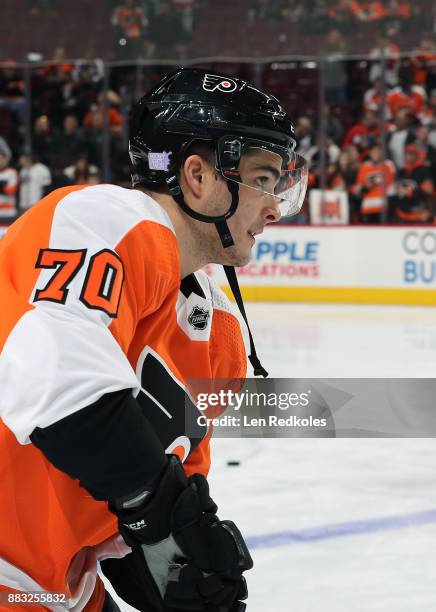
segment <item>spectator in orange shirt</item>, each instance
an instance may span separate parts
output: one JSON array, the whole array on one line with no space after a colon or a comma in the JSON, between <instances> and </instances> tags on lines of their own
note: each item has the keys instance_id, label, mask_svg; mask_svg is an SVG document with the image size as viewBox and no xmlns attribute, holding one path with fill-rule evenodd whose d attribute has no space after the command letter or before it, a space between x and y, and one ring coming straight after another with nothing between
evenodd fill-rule
<instances>
[{"instance_id":1,"label":"spectator in orange shirt","mask_svg":"<svg viewBox=\"0 0 436 612\"><path fill-rule=\"evenodd\" d=\"M362 160L366 157L368 149L380 136L380 121L377 114L374 110L366 110L363 114L360 122L351 127L346 135L342 144L342 147L352 144L357 147Z\"/></svg>"},{"instance_id":2,"label":"spectator in orange shirt","mask_svg":"<svg viewBox=\"0 0 436 612\"><path fill-rule=\"evenodd\" d=\"M142 8L136 4L135 0L125 0L124 4L116 7L112 15L112 23L117 29L117 35L119 44L125 48L125 52L132 57L140 57L142 50L141 40L146 26L148 25L148 21L143 12Z\"/></svg>"},{"instance_id":3,"label":"spectator in orange shirt","mask_svg":"<svg viewBox=\"0 0 436 612\"><path fill-rule=\"evenodd\" d=\"M372 87L367 90L364 94L363 99L363 109L366 110L378 111L382 102L382 79L377 77L372 84Z\"/></svg>"},{"instance_id":4,"label":"spectator in orange shirt","mask_svg":"<svg viewBox=\"0 0 436 612\"><path fill-rule=\"evenodd\" d=\"M409 108L418 118L424 110L425 104L427 98L425 89L419 85L413 85L413 69L411 65L403 69L401 79L401 85L392 89L387 96L387 102L391 115L394 116L400 108Z\"/></svg>"},{"instance_id":5,"label":"spectator in orange shirt","mask_svg":"<svg viewBox=\"0 0 436 612\"><path fill-rule=\"evenodd\" d=\"M115 8L112 16L112 24L119 27L126 39L130 40L139 39L141 36L143 27L147 25L147 21L141 7L136 4L135 0L125 0L124 5L118 6Z\"/></svg>"},{"instance_id":6,"label":"spectator in orange shirt","mask_svg":"<svg viewBox=\"0 0 436 612\"><path fill-rule=\"evenodd\" d=\"M392 193L395 174L395 167L391 160L382 160L382 149L379 143L374 143L369 150L369 159L361 164L352 192L357 196L361 198L361 215L363 222L372 223L377 223L381 221L383 213L387 210L386 203L388 198Z\"/></svg>"},{"instance_id":7,"label":"spectator in orange shirt","mask_svg":"<svg viewBox=\"0 0 436 612\"><path fill-rule=\"evenodd\" d=\"M120 134L122 123L122 117L119 108L121 101L119 95L110 89L107 93L107 99L108 105L107 109L108 115L108 122L112 133ZM93 104L85 116L83 123L84 127L91 127L93 124L93 118L95 114L104 113L104 93L102 92L98 95L97 104Z\"/></svg>"},{"instance_id":8,"label":"spectator in orange shirt","mask_svg":"<svg viewBox=\"0 0 436 612\"><path fill-rule=\"evenodd\" d=\"M424 152L414 144L408 144L405 150L405 162L403 168L399 171L395 186L395 193L390 199L390 205L393 220L400 223L421 222L428 222L432 216L431 205L431 199L434 187L429 167L426 163L426 157Z\"/></svg>"},{"instance_id":9,"label":"spectator in orange shirt","mask_svg":"<svg viewBox=\"0 0 436 612\"><path fill-rule=\"evenodd\" d=\"M365 8L366 20L371 22L378 21L382 19L386 16L386 12L384 7L382 3L377 1L366 2Z\"/></svg>"},{"instance_id":10,"label":"spectator in orange shirt","mask_svg":"<svg viewBox=\"0 0 436 612\"><path fill-rule=\"evenodd\" d=\"M363 3L352 0L338 0L340 1L330 3L328 7L328 15L335 24L335 26L342 24L348 24L352 21L366 21L367 18Z\"/></svg>"},{"instance_id":11,"label":"spectator in orange shirt","mask_svg":"<svg viewBox=\"0 0 436 612\"><path fill-rule=\"evenodd\" d=\"M367 19L365 8L365 2L359 2L355 0L352 0L345 3L348 5L348 9L353 17L360 21L366 21Z\"/></svg>"}]
</instances>

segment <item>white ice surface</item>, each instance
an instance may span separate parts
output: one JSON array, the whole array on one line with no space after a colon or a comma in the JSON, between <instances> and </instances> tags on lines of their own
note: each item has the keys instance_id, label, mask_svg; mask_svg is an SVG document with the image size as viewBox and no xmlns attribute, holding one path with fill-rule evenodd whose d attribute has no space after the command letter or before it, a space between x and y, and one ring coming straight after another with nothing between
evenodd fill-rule
<instances>
[{"instance_id":1,"label":"white ice surface","mask_svg":"<svg viewBox=\"0 0 436 612\"><path fill-rule=\"evenodd\" d=\"M210 476L211 492L220 507L220 517L234 519L246 537L293 532L304 535L312 528L319 537L270 546L266 537L252 552L256 567L248 573L249 595L247 612L434 612L436 608L436 518L420 525L412 516L410 525L389 529L382 525L378 531L365 528L357 534L356 521L376 521L385 517L405 517L426 511L436 511L436 439L301 439L293 438L261 440L213 440L213 464ZM247 308L259 355L272 377L434 377L436 369L436 310L424 308L270 304L248 304ZM349 527L349 535L326 537L339 522ZM241 465L232 468L226 464L230 460L239 460ZM134 610L121 602L122 611Z\"/></svg>"}]
</instances>

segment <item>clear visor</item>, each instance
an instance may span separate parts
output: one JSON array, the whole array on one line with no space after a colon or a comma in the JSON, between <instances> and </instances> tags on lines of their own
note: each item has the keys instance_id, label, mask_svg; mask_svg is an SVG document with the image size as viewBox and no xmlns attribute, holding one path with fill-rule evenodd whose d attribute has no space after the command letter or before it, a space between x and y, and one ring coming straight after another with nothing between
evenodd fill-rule
<instances>
[{"instance_id":1,"label":"clear visor","mask_svg":"<svg viewBox=\"0 0 436 612\"><path fill-rule=\"evenodd\" d=\"M282 218L296 215L301 210L306 194L308 178L308 165L306 160L299 154L283 149L283 155L273 151L266 147L251 146L244 148L237 167L231 170L224 169L220 171L224 178L239 183L252 190L253 197L271 198L271 204L279 208ZM280 147L275 147L276 151Z\"/></svg>"}]
</instances>

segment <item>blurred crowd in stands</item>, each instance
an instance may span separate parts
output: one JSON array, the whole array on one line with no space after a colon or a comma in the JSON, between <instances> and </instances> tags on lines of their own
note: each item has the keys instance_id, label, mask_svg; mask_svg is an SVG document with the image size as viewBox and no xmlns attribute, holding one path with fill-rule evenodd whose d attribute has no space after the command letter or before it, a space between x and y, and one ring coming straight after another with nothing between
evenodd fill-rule
<instances>
[{"instance_id":1,"label":"blurred crowd in stands","mask_svg":"<svg viewBox=\"0 0 436 612\"><path fill-rule=\"evenodd\" d=\"M347 192L350 217L351 222L433 223L436 212L436 50L430 48L425 60L420 50L411 60L397 60L398 66L392 64L384 86L376 64L372 64L368 71L368 87L359 100L359 117L347 128L339 119L341 111L335 116L331 110L343 111L343 104L329 104L327 87L322 121L324 138L320 138L319 128L309 116L301 115L297 118L296 129L300 153L308 159L310 168L309 188Z\"/></svg>"},{"instance_id":2,"label":"blurred crowd in stands","mask_svg":"<svg viewBox=\"0 0 436 612\"><path fill-rule=\"evenodd\" d=\"M282 20L301 24L305 32L325 33L334 27L346 33L354 26L371 23L389 30L391 34L416 28L420 28L424 23L426 18L420 10L420 4L402 0L373 1L339 0L335 3L324 0L309 0L302 2L295 0L251 0L250 15L250 20Z\"/></svg>"},{"instance_id":3,"label":"blurred crowd in stands","mask_svg":"<svg viewBox=\"0 0 436 612\"><path fill-rule=\"evenodd\" d=\"M248 23L297 23L322 37L319 48L307 59L261 63L199 63L217 73L231 73L254 82L277 96L295 119L299 150L310 163L309 191L317 189L346 194L350 222L432 223L435 216L436 150L436 45L434 34L416 34L425 16L427 31L432 19L431 10L423 15L424 0L414 4L397 0L369 2L311 0L303 3L296 0L241 0L238 15L245 14ZM0 60L0 216L5 218L21 212L50 190L68 184L92 184L108 180L128 187L130 173L128 155L129 112L132 103L172 66L106 63L91 48L81 60L68 60L68 50L60 45L54 51L49 62L19 64L11 59ZM209 0L124 0L123 4L112 3L111 16L117 55L122 47L125 57L183 57L194 31L196 11L212 7ZM365 57L354 57L349 32L357 32L368 22L372 31L372 45ZM63 0L29 1L29 11L36 16L61 14L64 8ZM415 31L412 46L406 50L401 46L402 34ZM295 223L311 222L310 208L307 204Z\"/></svg>"},{"instance_id":4,"label":"blurred crowd in stands","mask_svg":"<svg viewBox=\"0 0 436 612\"><path fill-rule=\"evenodd\" d=\"M0 32L0 60L11 58L24 62L30 54L50 60L55 47L64 46L67 57L100 57L107 61L138 59L192 58L218 56L253 57L289 55L317 55L322 46L331 44L327 41L330 31L335 30L342 35L344 43L337 51L355 54L367 54L374 45L377 32L383 31L403 50L410 50L423 32L435 35L436 5L434 0L386 0L372 1L350 0L255 0L152 0L94 0L90 11L88 0L3 0L1 9Z\"/></svg>"},{"instance_id":5,"label":"blurred crowd in stands","mask_svg":"<svg viewBox=\"0 0 436 612\"><path fill-rule=\"evenodd\" d=\"M115 29L115 39L114 56L119 59L136 58L150 58L154 57L163 58L187 57L188 47L192 42L194 26L194 15L206 0L141 0L124 0L123 4L115 6L111 18L111 22Z\"/></svg>"},{"instance_id":6,"label":"blurred crowd in stands","mask_svg":"<svg viewBox=\"0 0 436 612\"><path fill-rule=\"evenodd\" d=\"M375 63L366 66L367 85L350 116L343 109L352 109L342 96L325 89L322 117L316 108L302 105L295 118L299 152L310 162L309 190L318 189L347 193L350 222L413 222L432 223L435 214L436 152L436 52L428 50L426 57L417 52L412 59L389 66L392 74L384 85ZM26 101L24 84L13 65L7 65L0 72L0 216L8 217L29 207L44 194L55 188L71 184L94 184L106 180L129 186L129 168L127 151L129 107L135 96L126 70L115 71L104 93L103 87L103 66L97 61L90 64L65 62L41 67L32 76L32 124L31 139L26 139L25 121ZM168 68L143 69L147 74L145 89ZM281 87L289 87L293 71L275 70L281 77ZM307 206L295 222L311 222ZM266 68L262 85L267 88L270 81ZM243 76L248 66L232 66Z\"/></svg>"}]
</instances>

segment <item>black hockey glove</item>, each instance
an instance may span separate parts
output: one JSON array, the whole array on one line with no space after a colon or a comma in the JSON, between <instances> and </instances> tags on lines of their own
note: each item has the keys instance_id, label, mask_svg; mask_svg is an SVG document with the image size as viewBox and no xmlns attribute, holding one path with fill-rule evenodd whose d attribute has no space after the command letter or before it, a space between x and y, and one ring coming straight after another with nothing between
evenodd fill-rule
<instances>
[{"instance_id":1,"label":"black hockey glove","mask_svg":"<svg viewBox=\"0 0 436 612\"><path fill-rule=\"evenodd\" d=\"M5 188L7 187L8 183L8 182L4 180L0 180L0 193L5 193Z\"/></svg>"},{"instance_id":2,"label":"black hockey glove","mask_svg":"<svg viewBox=\"0 0 436 612\"><path fill-rule=\"evenodd\" d=\"M207 480L198 473L188 479L177 456L171 456L165 469L153 491L142 492L135 496L113 502L109 507L118 516L120 532L131 547L137 563L139 552L146 563L144 578L149 583L150 573L154 583L149 585L152 602L147 609L168 612L175 612L179 610L196 610L200 612L243 612L245 605L239 600L247 598L247 591L243 572L254 565L240 531L232 521L220 521L216 515L217 507L210 496Z\"/></svg>"}]
</instances>

